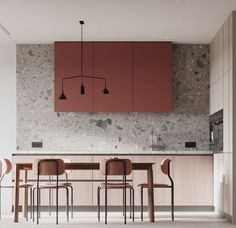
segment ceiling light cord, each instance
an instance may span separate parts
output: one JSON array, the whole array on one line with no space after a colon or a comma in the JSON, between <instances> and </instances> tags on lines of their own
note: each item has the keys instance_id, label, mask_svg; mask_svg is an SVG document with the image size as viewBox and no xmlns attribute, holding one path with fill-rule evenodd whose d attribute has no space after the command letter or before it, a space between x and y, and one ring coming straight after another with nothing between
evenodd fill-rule
<instances>
[{"instance_id":1,"label":"ceiling light cord","mask_svg":"<svg viewBox=\"0 0 236 228\"><path fill-rule=\"evenodd\" d=\"M81 29L81 74L82 78L81 76L82 82L82 86L83 84L83 29L84 21L80 21Z\"/></svg>"}]
</instances>

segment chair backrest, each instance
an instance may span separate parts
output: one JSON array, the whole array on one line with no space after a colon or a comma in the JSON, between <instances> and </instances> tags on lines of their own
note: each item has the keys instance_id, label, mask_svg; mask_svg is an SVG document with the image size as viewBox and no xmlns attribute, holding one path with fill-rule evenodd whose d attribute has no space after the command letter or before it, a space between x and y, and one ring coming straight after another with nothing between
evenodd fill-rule
<instances>
[{"instance_id":1,"label":"chair backrest","mask_svg":"<svg viewBox=\"0 0 236 228\"><path fill-rule=\"evenodd\" d=\"M66 163L71 163L72 162L69 158L65 158L61 160L65 161L63 162ZM65 170L66 171L63 173L68 174L73 170Z\"/></svg>"},{"instance_id":2,"label":"chair backrest","mask_svg":"<svg viewBox=\"0 0 236 228\"><path fill-rule=\"evenodd\" d=\"M6 159L0 159L0 180L5 176L3 175L9 174L11 172L12 168L12 164L10 160Z\"/></svg>"},{"instance_id":3,"label":"chair backrest","mask_svg":"<svg viewBox=\"0 0 236 228\"><path fill-rule=\"evenodd\" d=\"M161 164L161 169L163 173L169 176L170 176L170 164L171 160L169 159L164 159Z\"/></svg>"},{"instance_id":4,"label":"chair backrest","mask_svg":"<svg viewBox=\"0 0 236 228\"><path fill-rule=\"evenodd\" d=\"M132 164L131 160L127 159L111 158L113 159L105 159L101 162L100 163L100 172L104 175L127 175L131 174L132 170Z\"/></svg>"},{"instance_id":5,"label":"chair backrest","mask_svg":"<svg viewBox=\"0 0 236 228\"><path fill-rule=\"evenodd\" d=\"M42 159L40 160L35 160L34 163L34 170L38 173L35 173L39 175L56 176L57 174L60 175L61 175L65 173L65 168L64 161L61 159Z\"/></svg>"}]
</instances>

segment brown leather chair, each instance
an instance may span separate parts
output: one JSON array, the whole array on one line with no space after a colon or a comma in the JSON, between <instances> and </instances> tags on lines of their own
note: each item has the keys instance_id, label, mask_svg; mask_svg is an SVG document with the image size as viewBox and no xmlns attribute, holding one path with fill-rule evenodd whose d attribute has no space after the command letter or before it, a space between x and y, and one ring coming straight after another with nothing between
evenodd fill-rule
<instances>
[{"instance_id":1,"label":"brown leather chair","mask_svg":"<svg viewBox=\"0 0 236 228\"><path fill-rule=\"evenodd\" d=\"M35 195L34 191L36 188L37 192L37 224L39 224L40 210L40 201L41 196L40 191L44 189L52 189L56 190L56 224L58 224L58 190L61 189L65 189L66 191L66 195L67 203L66 207L67 221L69 221L69 191L68 187L63 184L59 183L59 176L63 175L65 172L65 168L64 161L61 159L45 159L41 160L35 160L34 163L34 169L36 170L37 176L37 183L34 187L33 192L33 222L34 220L34 195ZM52 183L40 184L40 176L55 176L56 178L56 183Z\"/></svg>"},{"instance_id":2,"label":"brown leather chair","mask_svg":"<svg viewBox=\"0 0 236 228\"><path fill-rule=\"evenodd\" d=\"M170 181L170 184L154 183L153 186L155 188L170 188L171 190L171 212L173 222L174 220L174 183L172 178L170 174L170 164L171 160L169 159L164 159L161 164L161 169L164 174L167 175ZM138 185L140 188L141 186L141 219L143 222L143 190L144 188L148 188L148 184L146 183L143 183Z\"/></svg>"},{"instance_id":3,"label":"brown leather chair","mask_svg":"<svg viewBox=\"0 0 236 228\"><path fill-rule=\"evenodd\" d=\"M61 183L61 184L70 189L71 205L71 218L73 218L73 198L74 193L73 184L70 182L69 181L68 174L72 171L70 170L65 170L65 173L64 171L66 181ZM54 190L50 188L49 191L49 215L51 215L52 196L52 191ZM67 158L61 160L65 161L63 162L66 163L71 163L71 160ZM51 176L49 176L49 184L53 183L51 182L53 181Z\"/></svg>"},{"instance_id":4,"label":"brown leather chair","mask_svg":"<svg viewBox=\"0 0 236 228\"><path fill-rule=\"evenodd\" d=\"M132 170L132 162L128 159L122 159L114 158L112 159L107 159L103 160L100 164L100 171L105 177L105 183L100 184L97 189L98 212L98 221L100 221L100 191L101 189L105 189L105 224L107 224L107 190L110 189L122 189L123 191L123 208L124 222L126 225L126 189L130 189L130 218L131 216L131 200L132 202L132 210L133 214L132 218L134 222L134 190L131 184L127 183L127 178L126 176L131 174ZM118 183L115 183L108 180L108 176L122 176L122 182Z\"/></svg>"},{"instance_id":5,"label":"brown leather chair","mask_svg":"<svg viewBox=\"0 0 236 228\"><path fill-rule=\"evenodd\" d=\"M14 189L15 186L13 185L1 185L2 181L6 175L11 173L12 169L12 163L7 159L0 159L0 220L1 218L1 189ZM27 204L26 202L27 208L26 220L28 220L28 191L30 188L30 199L33 199L32 198L32 186L34 186L28 183L24 183L19 185L19 188L24 189L27 191L26 198ZM31 211L32 209L32 200L31 200L30 205L31 203ZM32 213L31 214L32 216Z\"/></svg>"}]
</instances>

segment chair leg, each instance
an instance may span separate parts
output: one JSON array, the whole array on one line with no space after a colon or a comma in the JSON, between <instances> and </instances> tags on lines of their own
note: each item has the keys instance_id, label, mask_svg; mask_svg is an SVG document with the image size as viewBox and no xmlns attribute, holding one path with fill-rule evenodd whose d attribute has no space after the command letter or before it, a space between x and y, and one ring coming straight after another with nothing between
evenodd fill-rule
<instances>
[{"instance_id":1,"label":"chair leg","mask_svg":"<svg viewBox=\"0 0 236 228\"><path fill-rule=\"evenodd\" d=\"M58 224L58 186L56 189L56 224ZM58 183L58 182L57 181L57 183Z\"/></svg>"},{"instance_id":2,"label":"chair leg","mask_svg":"<svg viewBox=\"0 0 236 228\"><path fill-rule=\"evenodd\" d=\"M40 199L39 195L40 193L39 192L39 188L37 188L37 224L39 224L39 197Z\"/></svg>"},{"instance_id":3,"label":"chair leg","mask_svg":"<svg viewBox=\"0 0 236 228\"><path fill-rule=\"evenodd\" d=\"M130 217L131 219L132 209L132 188L130 188Z\"/></svg>"},{"instance_id":4,"label":"chair leg","mask_svg":"<svg viewBox=\"0 0 236 228\"><path fill-rule=\"evenodd\" d=\"M172 221L174 221L174 186L172 186L171 189L171 207Z\"/></svg>"},{"instance_id":5,"label":"chair leg","mask_svg":"<svg viewBox=\"0 0 236 228\"><path fill-rule=\"evenodd\" d=\"M30 187L30 219L32 219L32 209L33 211L32 204L32 187Z\"/></svg>"},{"instance_id":6,"label":"chair leg","mask_svg":"<svg viewBox=\"0 0 236 228\"><path fill-rule=\"evenodd\" d=\"M143 187L141 187L141 221L143 221Z\"/></svg>"},{"instance_id":7,"label":"chair leg","mask_svg":"<svg viewBox=\"0 0 236 228\"><path fill-rule=\"evenodd\" d=\"M71 218L73 218L73 212L74 208L73 208L74 206L73 201L73 196L74 198L73 193L74 195L73 191L74 193L73 188L74 187L70 186L71 192Z\"/></svg>"},{"instance_id":8,"label":"chair leg","mask_svg":"<svg viewBox=\"0 0 236 228\"><path fill-rule=\"evenodd\" d=\"M132 189L132 211L133 213L132 218L133 223L134 221L134 201L135 203L134 198L134 188L130 188Z\"/></svg>"},{"instance_id":9,"label":"chair leg","mask_svg":"<svg viewBox=\"0 0 236 228\"><path fill-rule=\"evenodd\" d=\"M28 221L28 188L25 189L26 193L26 200L25 198L26 202L26 221Z\"/></svg>"},{"instance_id":10,"label":"chair leg","mask_svg":"<svg viewBox=\"0 0 236 228\"><path fill-rule=\"evenodd\" d=\"M107 224L107 189L105 186L105 224Z\"/></svg>"},{"instance_id":11,"label":"chair leg","mask_svg":"<svg viewBox=\"0 0 236 228\"><path fill-rule=\"evenodd\" d=\"M39 188L39 218L41 218L41 190Z\"/></svg>"},{"instance_id":12,"label":"chair leg","mask_svg":"<svg viewBox=\"0 0 236 228\"><path fill-rule=\"evenodd\" d=\"M67 222L69 222L69 190L66 186L66 208Z\"/></svg>"},{"instance_id":13,"label":"chair leg","mask_svg":"<svg viewBox=\"0 0 236 228\"><path fill-rule=\"evenodd\" d=\"M126 188L124 188L124 224L126 224Z\"/></svg>"},{"instance_id":14,"label":"chair leg","mask_svg":"<svg viewBox=\"0 0 236 228\"><path fill-rule=\"evenodd\" d=\"M35 187L33 190L33 200L32 204L33 218L33 223L35 220L35 212L34 214L35 210Z\"/></svg>"},{"instance_id":15,"label":"chair leg","mask_svg":"<svg viewBox=\"0 0 236 228\"><path fill-rule=\"evenodd\" d=\"M122 206L123 212L123 217L124 215L124 189L122 190L123 198L123 202Z\"/></svg>"},{"instance_id":16,"label":"chair leg","mask_svg":"<svg viewBox=\"0 0 236 228\"><path fill-rule=\"evenodd\" d=\"M49 216L51 216L51 193L52 193L51 189L49 189Z\"/></svg>"},{"instance_id":17,"label":"chair leg","mask_svg":"<svg viewBox=\"0 0 236 228\"><path fill-rule=\"evenodd\" d=\"M97 213L98 218L98 222L100 222L100 188L98 185L97 192L97 212L98 214Z\"/></svg>"}]
</instances>

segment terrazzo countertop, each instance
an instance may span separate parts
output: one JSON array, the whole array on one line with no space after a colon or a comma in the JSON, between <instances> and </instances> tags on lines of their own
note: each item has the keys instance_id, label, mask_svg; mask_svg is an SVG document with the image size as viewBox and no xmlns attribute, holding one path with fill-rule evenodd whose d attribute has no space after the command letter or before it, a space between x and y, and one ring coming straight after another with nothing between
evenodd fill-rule
<instances>
[{"instance_id":1,"label":"terrazzo countertop","mask_svg":"<svg viewBox=\"0 0 236 228\"><path fill-rule=\"evenodd\" d=\"M214 153L213 152L208 150L204 151L191 150L187 151L136 151L128 152L130 151L122 152L119 151L115 152L107 152L83 150L71 151L69 150L65 151L59 150L49 151L34 150L30 151L17 151L11 154L14 156L21 155L68 155L166 155L164 154L171 155L211 155Z\"/></svg>"}]
</instances>

